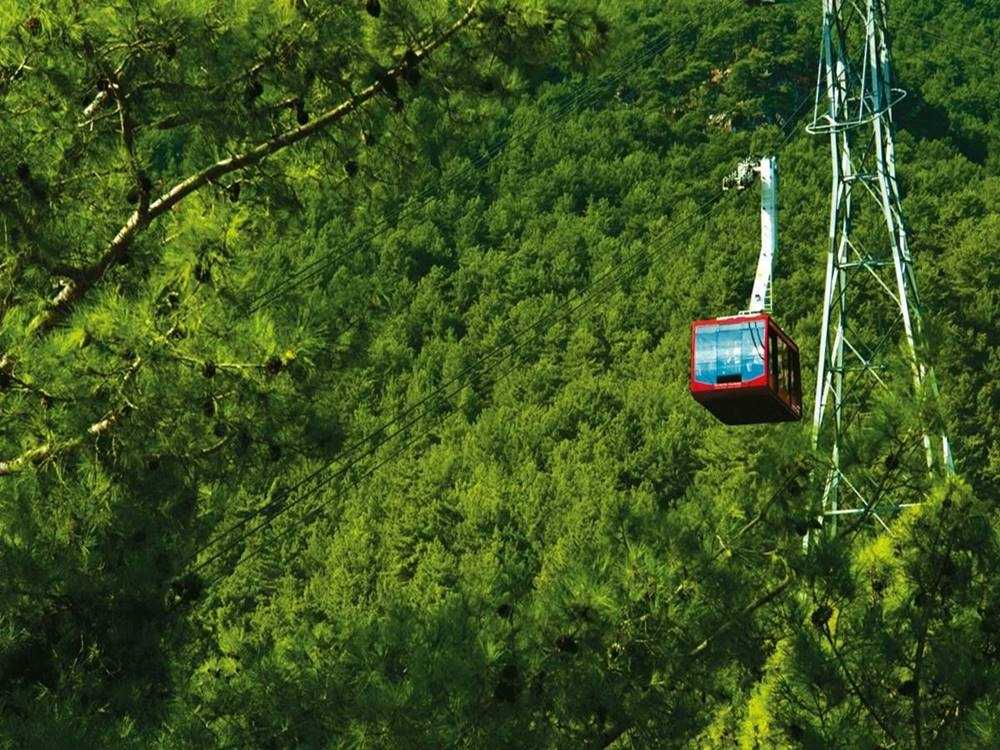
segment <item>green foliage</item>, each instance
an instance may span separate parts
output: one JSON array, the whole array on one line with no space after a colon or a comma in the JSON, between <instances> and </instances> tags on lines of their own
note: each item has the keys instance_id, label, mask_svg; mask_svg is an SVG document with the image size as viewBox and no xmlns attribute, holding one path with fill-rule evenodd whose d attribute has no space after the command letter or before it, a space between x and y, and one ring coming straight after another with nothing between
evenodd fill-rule
<instances>
[{"instance_id":1,"label":"green foliage","mask_svg":"<svg viewBox=\"0 0 1000 750\"><path fill-rule=\"evenodd\" d=\"M848 527L802 552L801 535L814 529L824 467L799 425L724 429L686 394L690 320L737 311L748 296L758 234L755 198L738 194L705 208L738 158L782 146L782 260L775 293L782 324L802 346L806 394L811 394L828 217L828 145L786 120L814 84L819 13L813 5L587 3L547 0L488 3L416 66L411 59L465 14L456 2L18 2L0 8L0 613L0 747L585 747L989 747L1000 730L997 510L1000 464L998 296L997 72L982 52L1000 20L991 4L916 0L894 9L896 70L911 96L899 107L898 161L937 370L962 479L929 482L919 452L900 454L923 408L900 392L877 393L867 430L852 433L844 459L863 463L883 500L917 502L881 533ZM265 158L226 171L226 160L312 125L373 84L379 92ZM219 171L167 211L148 217L158 198L215 164ZM133 215L139 230L115 244Z\"/></svg>"}]
</instances>

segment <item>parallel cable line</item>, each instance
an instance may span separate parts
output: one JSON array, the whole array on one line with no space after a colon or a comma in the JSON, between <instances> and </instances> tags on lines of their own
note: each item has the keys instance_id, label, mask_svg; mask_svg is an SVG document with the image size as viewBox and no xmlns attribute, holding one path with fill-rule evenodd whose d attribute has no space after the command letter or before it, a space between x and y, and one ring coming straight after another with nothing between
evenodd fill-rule
<instances>
[{"instance_id":1,"label":"parallel cable line","mask_svg":"<svg viewBox=\"0 0 1000 750\"><path fill-rule=\"evenodd\" d=\"M407 408L403 412L350 445L331 461L283 491L281 495L234 524L202 546L187 559L192 562L200 553L209 549L262 516L263 520L239 534L221 549L191 568L191 572L197 572L221 557L236 545L270 525L275 518L304 501L335 480L344 475L360 461L372 455L381 447L419 422L430 413L429 409L412 416L415 411L429 402L450 398L467 386L467 382L460 382L466 375L475 374L476 370L506 347L514 344L513 349L497 361L502 362L523 346L524 342L517 343L518 338L537 328L570 303L579 300L561 319L568 319L568 315L579 309L601 288L596 285L614 280L624 270L648 253L640 248L626 260L584 288L581 300L581 293L562 302L552 311L515 336L512 341L498 344L444 383ZM322 476L335 463L357 452L369 442L369 447L358 457L327 477ZM721 192L697 208L701 211L719 200ZM388 461L383 460L361 476L367 476ZM808 99L808 95L799 102L793 113L797 113ZM798 129L797 123L784 138L783 143ZM407 448L423 435L419 434L405 444ZM544 331L536 331L530 340L537 340ZM650 242L658 242L668 230L665 230ZM654 257L664 250L663 245L648 257ZM404 420L403 425L388 433L385 432ZM303 492L298 498L288 501L292 494ZM691 217L681 222L681 226L690 221ZM445 394L446 389L453 386L452 390ZM488 372L493 363L484 370Z\"/></svg>"},{"instance_id":2,"label":"parallel cable line","mask_svg":"<svg viewBox=\"0 0 1000 750\"><path fill-rule=\"evenodd\" d=\"M252 299L247 308L248 315L259 311L273 302L286 292L312 280L329 268L343 260L352 252L375 239L394 226L405 215L413 215L429 205L431 201L442 193L442 188L456 186L460 180L487 165L510 145L533 136L571 112L597 101L600 96L634 70L665 50L671 42L691 27L697 19L691 18L673 35L665 31L653 37L642 54L614 73L600 79L587 90L580 91L553 113L542 116L542 121L523 131L514 133L497 143L474 161L446 180L444 185L427 185L415 199L418 203L408 202L393 215L383 219L369 232L335 255L326 255L308 262ZM717 7L723 12L738 4L740 0L728 0Z\"/></svg>"},{"instance_id":3,"label":"parallel cable line","mask_svg":"<svg viewBox=\"0 0 1000 750\"><path fill-rule=\"evenodd\" d=\"M790 115L786 119L786 123L794 124L794 127L789 128L787 133L774 149L776 153L781 151L795 135L801 126L801 122L794 120L800 113L805 104L809 102L813 97L812 92L807 92L801 99Z\"/></svg>"},{"instance_id":4,"label":"parallel cable line","mask_svg":"<svg viewBox=\"0 0 1000 750\"><path fill-rule=\"evenodd\" d=\"M929 29L926 24L917 22L911 19L905 19L898 22L900 28L919 33L936 40L942 45L957 52L966 53L971 52L982 56L984 60L995 63L997 52L996 46L988 48L980 44L972 43L960 45L952 41L943 35Z\"/></svg>"},{"instance_id":5,"label":"parallel cable line","mask_svg":"<svg viewBox=\"0 0 1000 750\"><path fill-rule=\"evenodd\" d=\"M565 309L553 322L569 320L572 315L592 301L620 276L624 279L630 278L640 266L636 264L640 261L653 259L670 246L681 234L667 236L670 229L682 229L696 219L707 220L712 212L702 213L709 207L717 203L724 193L720 191L697 207L694 213L672 224L647 243L661 243L653 253L641 247L626 260L603 274L595 281L585 287L583 292L565 300L546 316L536 321L514 337L511 342L499 345L473 365L467 368L405 411L404 416L416 407L432 399L437 401L450 399L470 384L462 381L445 394L444 388L492 356L501 348L511 346L511 350L499 359L487 365L476 373L479 377L510 358L526 344L539 340L550 328L539 328L559 311ZM407 420L403 425L381 438L358 457L325 478L320 477L338 458L315 471L286 492L281 501L274 501L255 513L254 517L265 515L264 520L244 532L207 558L191 567L189 572L196 573L221 557L241 542L272 524L274 519L311 497L335 480L343 476L360 461L374 454L379 448L422 420L430 414L429 408ZM357 481L366 477L398 456L427 433L421 432L413 436L400 448L365 471ZM289 495L314 479L316 484L291 502L286 502ZM306 523L323 510L322 506L308 512L297 525ZM496 377L497 382L507 376L518 367L516 362ZM375 434L398 422L398 417L379 428ZM231 527L245 526L252 516ZM367 436L353 445L359 446L371 439ZM533 331L529 337L521 338ZM198 552L210 547L211 543Z\"/></svg>"},{"instance_id":6,"label":"parallel cable line","mask_svg":"<svg viewBox=\"0 0 1000 750\"><path fill-rule=\"evenodd\" d=\"M691 19L676 33L666 38L666 31L654 38L655 42L647 42L647 51L628 66L606 79L602 79L598 84L592 87L592 91L584 97L580 94L576 95L570 103L564 106L563 110L573 109L583 100L592 100L616 80L620 79L629 71L666 48L671 40L693 25L695 19ZM431 394L406 409L402 415L378 428L368 435L344 449L336 458L339 459L354 452L366 442L404 416L428 401L435 394ZM315 475L311 474L288 489L288 493L295 491L304 484L312 480ZM244 525L248 519L244 519L220 534L225 535L234 531ZM548 123L543 122L533 129L520 134L521 138L538 131ZM506 144L501 142L495 149L496 153L489 154L489 159L493 159ZM730 2L719 5L724 10L730 5L736 5L740 0L734 0ZM350 324L348 330L358 323L363 316L358 315ZM490 356L503 345L499 345L483 356ZM469 369L468 367L454 377L459 378L466 374ZM512 142L515 136L511 136L506 143ZM445 383L440 387L445 387L450 383ZM257 513L262 513L265 509L260 509ZM375 237L377 233L369 236ZM292 279L287 283L293 283ZM212 544L211 539L208 544Z\"/></svg>"},{"instance_id":7,"label":"parallel cable line","mask_svg":"<svg viewBox=\"0 0 1000 750\"><path fill-rule=\"evenodd\" d=\"M197 572L218 559L237 544L271 524L275 518L295 506L350 470L356 464L430 414L429 409L407 419L413 412L429 402L450 398L467 386L467 382L460 382L466 375L475 374L477 369L507 346L515 345L499 362L511 356L526 343L517 339L537 328L572 302L576 302L560 319L564 319L587 303L606 281L612 281L630 265L648 254L641 249L631 255L628 260L603 274L572 297L566 299L546 315L515 335L511 342L499 343L465 368L406 409L400 414L351 444L330 461L283 491L281 495L234 524L209 540L187 558L186 565L191 563L201 554L262 516L264 520L240 534L220 550L190 568L190 572ZM321 476L336 463L356 452L379 435L383 435L356 459L346 464L331 476L325 478ZM789 129L776 151L786 144L798 128L798 124L793 120L810 97L806 94L786 119L795 126ZM698 213L717 202L722 195L720 191L713 198L697 207ZM669 227L650 241L657 242L667 233ZM404 420L404 425L387 434L383 433ZM544 331L536 331L529 341L537 340ZM382 461L362 476L366 476L386 462ZM290 502L289 498L301 490L304 494ZM406 443L407 447L423 435L418 435ZM443 396L444 391L457 383L457 387ZM657 256L665 247L660 247L649 258ZM688 218L680 221L681 227L692 220ZM492 363L483 371L487 372L497 363ZM307 488L312 482L315 486Z\"/></svg>"}]
</instances>

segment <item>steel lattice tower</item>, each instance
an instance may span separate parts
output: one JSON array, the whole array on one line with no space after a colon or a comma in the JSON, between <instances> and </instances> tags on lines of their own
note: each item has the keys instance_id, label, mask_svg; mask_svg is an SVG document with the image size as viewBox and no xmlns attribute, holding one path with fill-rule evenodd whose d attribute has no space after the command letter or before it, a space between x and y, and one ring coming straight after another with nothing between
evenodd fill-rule
<instances>
[{"instance_id":1,"label":"steel lattice tower","mask_svg":"<svg viewBox=\"0 0 1000 750\"><path fill-rule=\"evenodd\" d=\"M837 517L859 513L880 523L907 501L900 496L885 498L865 465L876 456L845 456L852 431L861 430L871 415L871 393L881 387L897 388L902 380L909 398L920 404L922 436L915 436L917 461L921 462L919 440L930 472L953 471L951 451L940 414L936 381L927 360L918 294L896 176L892 107L906 94L892 86L890 41L886 25L887 0L823 0L822 44L814 117L808 131L829 136L832 160L832 191L828 253L814 411L814 444L830 460L823 496L823 516L835 532Z\"/></svg>"}]
</instances>

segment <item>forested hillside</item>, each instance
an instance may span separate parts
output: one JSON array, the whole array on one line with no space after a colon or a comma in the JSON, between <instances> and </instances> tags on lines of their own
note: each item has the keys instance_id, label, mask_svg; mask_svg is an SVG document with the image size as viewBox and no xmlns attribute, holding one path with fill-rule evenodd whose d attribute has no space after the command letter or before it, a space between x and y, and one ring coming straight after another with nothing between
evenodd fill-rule
<instances>
[{"instance_id":1,"label":"forested hillside","mask_svg":"<svg viewBox=\"0 0 1000 750\"><path fill-rule=\"evenodd\" d=\"M811 415L829 220L830 140L806 133L814 102L821 15L820 0L757 6L740 0L483 0L181 0L10 2L0 6L0 747L360 747L993 748L1000 733L1000 387L1000 146L997 0L893 0L890 14L897 84L909 93L895 108L898 168L932 351L959 475L930 483L886 458L887 446L919 411L897 392L878 396L884 419L861 435L853 455L879 484L915 503L890 524L801 545L820 503L823 473L805 422L733 428L718 423L687 394L691 321L744 308L760 241L756 191L720 193L721 180L748 154L777 153L783 175L776 317L802 348L805 411Z\"/></svg>"}]
</instances>

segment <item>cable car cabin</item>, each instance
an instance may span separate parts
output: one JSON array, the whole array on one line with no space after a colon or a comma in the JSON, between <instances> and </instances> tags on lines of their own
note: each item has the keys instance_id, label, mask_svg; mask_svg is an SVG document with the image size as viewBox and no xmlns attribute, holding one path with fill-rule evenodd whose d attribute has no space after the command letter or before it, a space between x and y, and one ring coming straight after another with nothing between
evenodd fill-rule
<instances>
[{"instance_id":1,"label":"cable car cabin","mask_svg":"<svg viewBox=\"0 0 1000 750\"><path fill-rule=\"evenodd\" d=\"M698 321L692 323L690 390L694 398L722 422L731 425L779 422L800 420L802 410L799 353L796 345L766 313L744 315Z\"/></svg>"}]
</instances>

